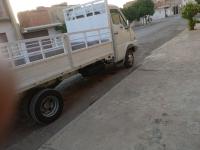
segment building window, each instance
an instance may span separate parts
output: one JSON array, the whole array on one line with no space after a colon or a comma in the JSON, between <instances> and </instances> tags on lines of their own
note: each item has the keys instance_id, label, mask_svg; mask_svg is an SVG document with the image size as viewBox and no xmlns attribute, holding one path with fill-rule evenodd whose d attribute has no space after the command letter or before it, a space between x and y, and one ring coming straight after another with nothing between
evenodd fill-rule
<instances>
[{"instance_id":1,"label":"building window","mask_svg":"<svg viewBox=\"0 0 200 150\"><path fill-rule=\"evenodd\" d=\"M0 43L4 43L8 42L7 36L6 33L0 33Z\"/></svg>"}]
</instances>

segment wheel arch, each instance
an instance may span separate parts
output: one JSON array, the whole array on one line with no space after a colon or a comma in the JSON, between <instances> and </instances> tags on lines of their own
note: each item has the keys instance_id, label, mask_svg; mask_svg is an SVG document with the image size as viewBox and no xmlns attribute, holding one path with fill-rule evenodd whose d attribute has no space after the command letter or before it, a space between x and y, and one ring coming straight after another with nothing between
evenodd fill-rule
<instances>
[{"instance_id":1,"label":"wheel arch","mask_svg":"<svg viewBox=\"0 0 200 150\"><path fill-rule=\"evenodd\" d=\"M127 44L126 51L129 50L133 50L133 52L135 52L137 48L134 44L129 44L128 46Z\"/></svg>"},{"instance_id":2,"label":"wheel arch","mask_svg":"<svg viewBox=\"0 0 200 150\"><path fill-rule=\"evenodd\" d=\"M124 58L125 58L128 50L133 50L131 51L136 52L137 48L137 46L132 43L130 43L126 45L125 50Z\"/></svg>"}]
</instances>

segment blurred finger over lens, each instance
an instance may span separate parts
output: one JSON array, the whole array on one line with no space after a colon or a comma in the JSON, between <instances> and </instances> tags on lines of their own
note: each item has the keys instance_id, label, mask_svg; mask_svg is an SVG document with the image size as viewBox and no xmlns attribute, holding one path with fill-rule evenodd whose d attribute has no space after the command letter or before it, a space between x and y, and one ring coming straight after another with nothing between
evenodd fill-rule
<instances>
[{"instance_id":1,"label":"blurred finger over lens","mask_svg":"<svg viewBox=\"0 0 200 150\"><path fill-rule=\"evenodd\" d=\"M9 67L8 66L6 61L1 58L0 59L0 141L1 143L3 139L4 141L6 137L8 134L9 129L10 131L10 127L11 127L13 122L16 104L16 91L14 75L12 69Z\"/></svg>"}]
</instances>

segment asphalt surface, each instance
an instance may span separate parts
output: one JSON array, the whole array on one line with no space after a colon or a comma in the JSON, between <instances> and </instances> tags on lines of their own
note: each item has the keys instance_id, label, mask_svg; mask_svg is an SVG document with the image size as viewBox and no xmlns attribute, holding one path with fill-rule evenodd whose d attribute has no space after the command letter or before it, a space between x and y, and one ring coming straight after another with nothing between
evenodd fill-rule
<instances>
[{"instance_id":1,"label":"asphalt surface","mask_svg":"<svg viewBox=\"0 0 200 150\"><path fill-rule=\"evenodd\" d=\"M129 69L125 69L121 66L113 67L109 67L105 73L97 75L93 77L87 78L83 78L79 75L74 76L70 79L63 82L59 89L63 94L65 101L65 106L63 114L59 120L52 124L47 126L40 126L36 124L31 120L23 116L17 115L20 116L15 125L11 136L8 142L3 149L12 150L35 150L37 149L50 138L54 135L65 126L73 120L95 102L122 80L135 70L143 61L146 57L150 55L153 50L159 47L174 37L186 28L186 23L180 17L176 16L162 20L156 23L151 24L144 27L138 27L135 29L138 41L139 48L135 55L136 59L136 64L134 68Z\"/></svg>"},{"instance_id":2,"label":"asphalt surface","mask_svg":"<svg viewBox=\"0 0 200 150\"><path fill-rule=\"evenodd\" d=\"M94 104L81 114L74 120L67 125L37 150L200 150L200 145L199 141L200 137L200 103L199 99L200 95L200 65L200 46L199 42L200 36L200 31L198 27L197 30L193 31L186 30L171 40L152 52L138 68L109 91Z\"/></svg>"}]
</instances>

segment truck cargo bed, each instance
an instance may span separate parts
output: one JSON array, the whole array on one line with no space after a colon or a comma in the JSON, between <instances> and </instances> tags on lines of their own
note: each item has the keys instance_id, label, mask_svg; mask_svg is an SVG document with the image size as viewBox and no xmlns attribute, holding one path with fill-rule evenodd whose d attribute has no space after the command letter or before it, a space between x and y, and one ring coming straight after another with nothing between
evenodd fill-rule
<instances>
[{"instance_id":1,"label":"truck cargo bed","mask_svg":"<svg viewBox=\"0 0 200 150\"><path fill-rule=\"evenodd\" d=\"M14 43L1 44L0 46L1 54L5 56L9 61L10 65L14 68L19 83L18 86L19 93L29 89L62 76L67 73L69 73L77 70L95 62L113 55L111 32L109 28L99 28L101 29L88 30L88 31L65 34L60 35L51 37L51 36L39 38L28 40L19 41ZM90 38L91 40L87 40Z\"/></svg>"},{"instance_id":2,"label":"truck cargo bed","mask_svg":"<svg viewBox=\"0 0 200 150\"><path fill-rule=\"evenodd\" d=\"M86 66L109 57L109 55L111 59L114 55L114 53L111 28L108 10L107 1L105 0L97 0L92 2L81 5L71 7L64 10L65 23L67 28L68 33L59 35L38 38L27 40L17 41L13 43L0 44L0 53L9 60L10 66L14 68L18 80L18 88L19 92L23 92L34 87L36 87L42 84L55 79L68 73L76 71Z\"/></svg>"}]
</instances>

